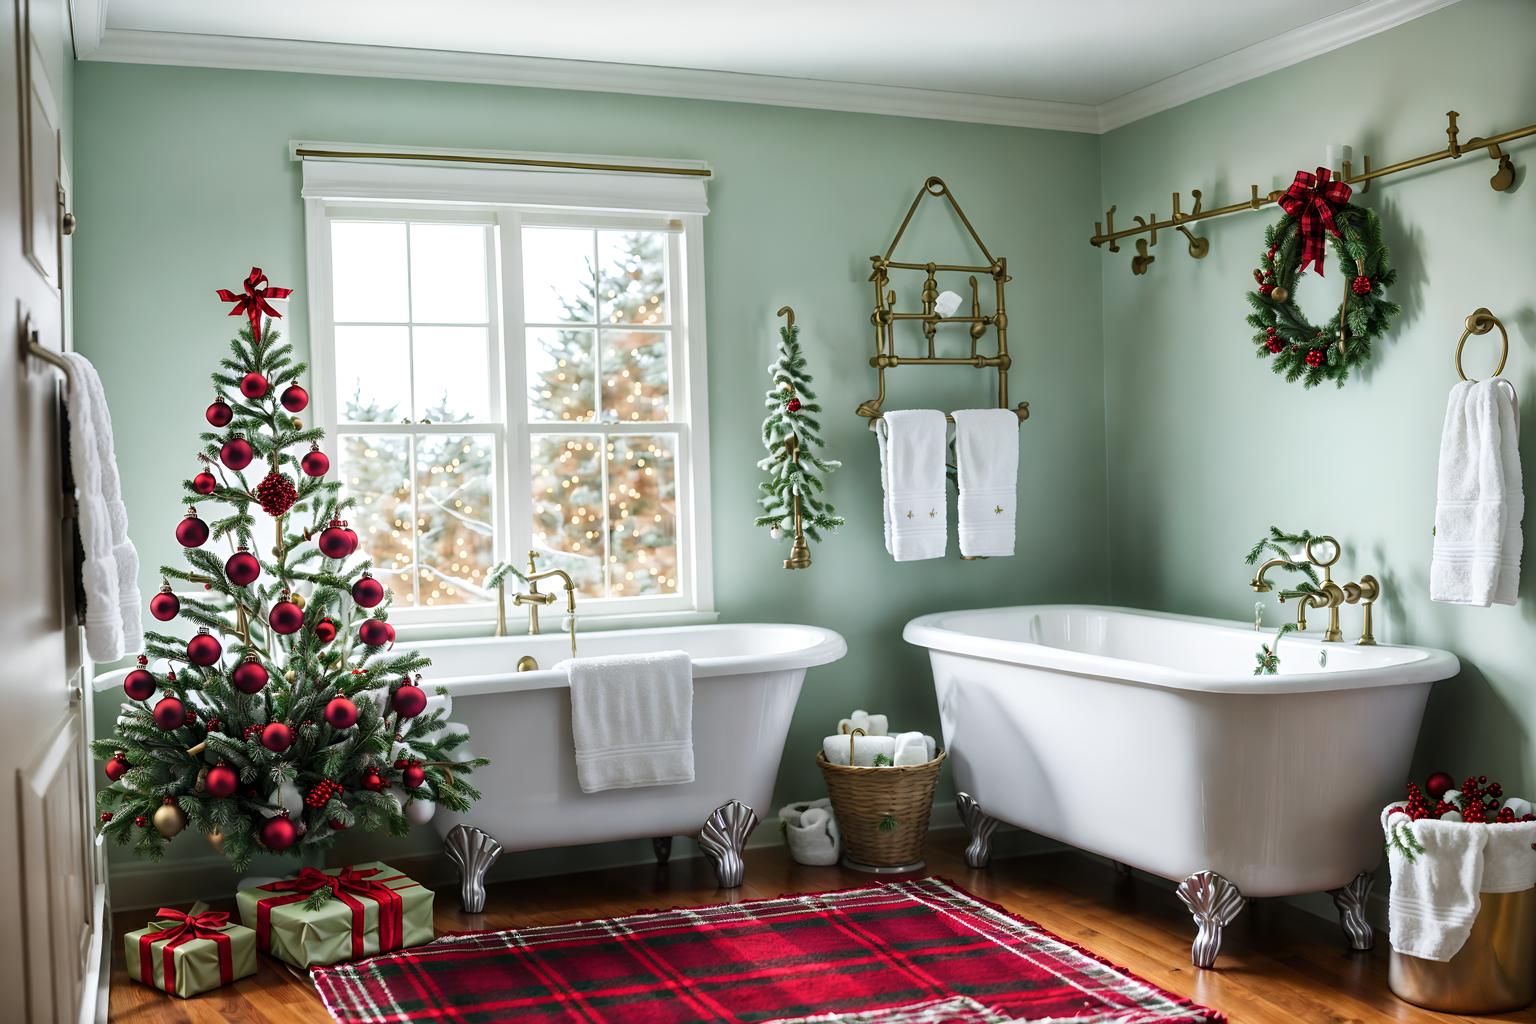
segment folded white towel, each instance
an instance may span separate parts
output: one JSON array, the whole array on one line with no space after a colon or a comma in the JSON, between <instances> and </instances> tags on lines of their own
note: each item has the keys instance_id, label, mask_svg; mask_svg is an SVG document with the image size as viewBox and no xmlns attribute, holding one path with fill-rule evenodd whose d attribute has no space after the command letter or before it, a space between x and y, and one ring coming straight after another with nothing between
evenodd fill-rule
<instances>
[{"instance_id":1,"label":"folded white towel","mask_svg":"<svg viewBox=\"0 0 1536 1024\"><path fill-rule=\"evenodd\" d=\"M692 734L693 685L691 659L685 651L670 651L645 654L580 658L565 662L570 682L573 732L578 781L583 792L590 793L611 789L687 783L695 780Z\"/></svg>"},{"instance_id":2,"label":"folded white towel","mask_svg":"<svg viewBox=\"0 0 1536 1024\"><path fill-rule=\"evenodd\" d=\"M103 489L103 471L97 434L103 427L89 378L95 372L87 360L73 353L64 354L71 368L73 384L69 397L69 455L76 492L76 520L84 554L82 578L86 601L85 627L88 654L99 663L122 657L126 650L120 593L121 579L116 561L111 515Z\"/></svg>"},{"instance_id":3,"label":"folded white towel","mask_svg":"<svg viewBox=\"0 0 1536 1024\"><path fill-rule=\"evenodd\" d=\"M927 738L921 732L906 732L898 734L895 738L895 754L893 759L896 766L918 765L925 764L931 759L928 753Z\"/></svg>"},{"instance_id":4,"label":"folded white towel","mask_svg":"<svg viewBox=\"0 0 1536 1024\"><path fill-rule=\"evenodd\" d=\"M880 714L872 714L860 709L852 712L849 717L839 720L838 731L844 733L850 733L856 728L863 729L866 735L881 736L889 734L888 716Z\"/></svg>"},{"instance_id":5,"label":"folded white towel","mask_svg":"<svg viewBox=\"0 0 1536 1024\"><path fill-rule=\"evenodd\" d=\"M1388 847L1391 872L1389 926L1392 947L1399 952L1439 962L1449 961L1466 941L1480 908L1479 891L1483 874L1484 853L1491 827L1425 819L1409 822L1401 815L1392 816L1390 807L1382 815L1383 828L1390 841L1395 828L1410 836L1417 851L1411 861L1391 842Z\"/></svg>"},{"instance_id":6,"label":"folded white towel","mask_svg":"<svg viewBox=\"0 0 1536 1024\"><path fill-rule=\"evenodd\" d=\"M114 558L118 572L119 604L122 616L124 653L140 650L144 643L142 618L143 601L139 583L139 556L128 534L128 515L122 498L121 479L115 448L115 438L105 388L95 367L83 356L71 352L66 356L89 386L94 404L93 416L101 469L101 492L111 524Z\"/></svg>"},{"instance_id":7,"label":"folded white towel","mask_svg":"<svg viewBox=\"0 0 1536 1024\"><path fill-rule=\"evenodd\" d=\"M852 744L853 766L873 767L877 758L883 758L882 765L889 765L894 762L895 738L890 736L850 736L844 733L823 738L823 753L830 763L849 766L850 740Z\"/></svg>"},{"instance_id":8,"label":"folded white towel","mask_svg":"<svg viewBox=\"0 0 1536 1024\"><path fill-rule=\"evenodd\" d=\"M791 855L797 863L816 866L836 865L841 854L841 835L828 798L789 805L780 810L780 819Z\"/></svg>"},{"instance_id":9,"label":"folded white towel","mask_svg":"<svg viewBox=\"0 0 1536 1024\"><path fill-rule=\"evenodd\" d=\"M956 461L958 488L958 527L961 554L967 556L1010 556L1014 553L1015 535L1019 421L1014 411L1003 409L977 409L954 411Z\"/></svg>"},{"instance_id":10,"label":"folded white towel","mask_svg":"<svg viewBox=\"0 0 1536 1024\"><path fill-rule=\"evenodd\" d=\"M1430 575L1430 595L1433 601L1486 607L1493 603L1515 604L1518 586L1524 504L1513 390L1499 377L1477 381L1462 381L1453 386L1448 400L1440 448L1433 553Z\"/></svg>"},{"instance_id":11,"label":"folded white towel","mask_svg":"<svg viewBox=\"0 0 1536 1024\"><path fill-rule=\"evenodd\" d=\"M879 440L886 547L896 562L944 557L947 547L946 459L947 455L946 425L943 413L933 410L899 410L886 413L872 424Z\"/></svg>"}]
</instances>

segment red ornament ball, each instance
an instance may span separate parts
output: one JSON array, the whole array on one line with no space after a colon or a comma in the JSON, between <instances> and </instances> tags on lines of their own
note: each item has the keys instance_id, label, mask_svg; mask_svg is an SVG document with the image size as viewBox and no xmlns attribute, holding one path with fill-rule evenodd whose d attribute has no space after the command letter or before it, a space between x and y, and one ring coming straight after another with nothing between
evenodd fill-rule
<instances>
[{"instance_id":1,"label":"red ornament ball","mask_svg":"<svg viewBox=\"0 0 1536 1024\"><path fill-rule=\"evenodd\" d=\"M99 820L104 823L109 822L113 819L114 815L113 812L105 811L99 815Z\"/></svg>"},{"instance_id":2,"label":"red ornament ball","mask_svg":"<svg viewBox=\"0 0 1536 1024\"><path fill-rule=\"evenodd\" d=\"M796 398L792 398L786 404L786 410L792 413L798 412L801 407L801 402Z\"/></svg>"},{"instance_id":3,"label":"red ornament ball","mask_svg":"<svg viewBox=\"0 0 1536 1024\"><path fill-rule=\"evenodd\" d=\"M124 678L123 687L127 696L133 700L145 700L154 693L156 685L154 678L145 668L141 667L129 672Z\"/></svg>"},{"instance_id":4,"label":"red ornament ball","mask_svg":"<svg viewBox=\"0 0 1536 1024\"><path fill-rule=\"evenodd\" d=\"M285 813L267 820L260 827L259 834L261 843L272 851L283 851L293 846L299 838L297 827Z\"/></svg>"},{"instance_id":5,"label":"red ornament ball","mask_svg":"<svg viewBox=\"0 0 1536 1024\"><path fill-rule=\"evenodd\" d=\"M243 470L253 461L254 451L251 445L243 436L237 434L222 445L220 452L220 460L228 468L236 471Z\"/></svg>"},{"instance_id":6,"label":"red ornament ball","mask_svg":"<svg viewBox=\"0 0 1536 1024\"><path fill-rule=\"evenodd\" d=\"M308 404L309 396L306 390L295 382L289 385L281 394L280 402L284 409L290 412L295 413L302 411Z\"/></svg>"},{"instance_id":7,"label":"red ornament ball","mask_svg":"<svg viewBox=\"0 0 1536 1024\"><path fill-rule=\"evenodd\" d=\"M425 781L424 769L418 764L412 763L402 770L402 785L409 789L419 788Z\"/></svg>"},{"instance_id":8,"label":"red ornament ball","mask_svg":"<svg viewBox=\"0 0 1536 1024\"><path fill-rule=\"evenodd\" d=\"M1372 282L1366 275L1359 275L1352 280L1351 287L1352 292L1357 295L1368 295L1372 289Z\"/></svg>"},{"instance_id":9,"label":"red ornament ball","mask_svg":"<svg viewBox=\"0 0 1536 1024\"><path fill-rule=\"evenodd\" d=\"M274 518L281 517L291 508L298 498L297 489L292 481L282 474L274 470L268 473L256 486L254 493L265 512Z\"/></svg>"},{"instance_id":10,"label":"red ornament ball","mask_svg":"<svg viewBox=\"0 0 1536 1024\"><path fill-rule=\"evenodd\" d=\"M232 682L239 691L246 694L253 694L262 690L268 684L270 677L268 671L258 660L245 660L235 668L232 674Z\"/></svg>"},{"instance_id":11,"label":"red ornament ball","mask_svg":"<svg viewBox=\"0 0 1536 1024\"><path fill-rule=\"evenodd\" d=\"M377 768L371 767L366 770L361 783L364 788L377 792L384 790L388 785L387 781L381 776Z\"/></svg>"},{"instance_id":12,"label":"red ornament ball","mask_svg":"<svg viewBox=\"0 0 1536 1024\"><path fill-rule=\"evenodd\" d=\"M342 559L350 555L355 549L357 544L356 535L345 529L344 524L338 519L332 519L330 524L319 536L316 543L320 550L327 558Z\"/></svg>"},{"instance_id":13,"label":"red ornament ball","mask_svg":"<svg viewBox=\"0 0 1536 1024\"><path fill-rule=\"evenodd\" d=\"M360 606L366 608L371 608L376 606L384 599L385 593L383 585L365 571L362 575L354 584L351 591L355 602Z\"/></svg>"},{"instance_id":14,"label":"red ornament ball","mask_svg":"<svg viewBox=\"0 0 1536 1024\"><path fill-rule=\"evenodd\" d=\"M1317 348L1310 349L1305 359L1307 365L1314 368L1322 366L1325 360L1325 355L1324 350Z\"/></svg>"},{"instance_id":15,"label":"red ornament ball","mask_svg":"<svg viewBox=\"0 0 1536 1024\"><path fill-rule=\"evenodd\" d=\"M308 476L317 478L323 476L328 472L330 465L328 457L319 449L318 444L314 444L308 453L303 456L300 463L302 471Z\"/></svg>"},{"instance_id":16,"label":"red ornament ball","mask_svg":"<svg viewBox=\"0 0 1536 1024\"><path fill-rule=\"evenodd\" d=\"M218 396L213 403L208 406L205 412L205 417L208 423L217 428L226 427L233 419L233 411L222 396Z\"/></svg>"},{"instance_id":17,"label":"red ornament ball","mask_svg":"<svg viewBox=\"0 0 1536 1024\"><path fill-rule=\"evenodd\" d=\"M392 630L384 620L371 618L364 621L359 628L359 637L363 645L377 647L390 643Z\"/></svg>"},{"instance_id":18,"label":"red ornament ball","mask_svg":"<svg viewBox=\"0 0 1536 1024\"><path fill-rule=\"evenodd\" d=\"M226 798L230 796L236 791L239 781L237 773L225 764L219 764L210 769L205 780L205 788L208 793L217 798Z\"/></svg>"},{"instance_id":19,"label":"red ornament ball","mask_svg":"<svg viewBox=\"0 0 1536 1024\"><path fill-rule=\"evenodd\" d=\"M1426 781L1425 791L1430 798L1437 801L1443 798L1444 794L1448 791L1455 788L1455 780L1451 774L1443 771L1438 771L1431 774Z\"/></svg>"},{"instance_id":20,"label":"red ornament ball","mask_svg":"<svg viewBox=\"0 0 1536 1024\"><path fill-rule=\"evenodd\" d=\"M198 517L195 508L189 508L186 517L178 523L175 532L176 539L183 546L189 548L199 547L206 542L209 536L209 528L205 522Z\"/></svg>"},{"instance_id":21,"label":"red ornament ball","mask_svg":"<svg viewBox=\"0 0 1536 1024\"><path fill-rule=\"evenodd\" d=\"M222 654L222 646L219 640L215 637L204 627L193 637L189 641L187 647L187 657L191 663L201 666L211 666L219 660Z\"/></svg>"},{"instance_id":22,"label":"red ornament ball","mask_svg":"<svg viewBox=\"0 0 1536 1024\"><path fill-rule=\"evenodd\" d=\"M291 634L299 630L303 623L303 610L294 602L285 593L282 599L274 605L269 613L269 624L279 634Z\"/></svg>"},{"instance_id":23,"label":"red ornament ball","mask_svg":"<svg viewBox=\"0 0 1536 1024\"><path fill-rule=\"evenodd\" d=\"M269 389L269 383L263 375L253 371L244 376L239 385L242 395L249 399L258 399L266 395Z\"/></svg>"},{"instance_id":24,"label":"red ornament ball","mask_svg":"<svg viewBox=\"0 0 1536 1024\"><path fill-rule=\"evenodd\" d=\"M211 472L204 470L196 475L192 480L192 487L195 492L201 495L211 494L217 486L217 480Z\"/></svg>"},{"instance_id":25,"label":"red ornament ball","mask_svg":"<svg viewBox=\"0 0 1536 1024\"><path fill-rule=\"evenodd\" d=\"M427 698L424 692L420 687L410 683L404 683L396 690L392 698L392 705L395 711L403 718L413 718L422 713L426 706Z\"/></svg>"},{"instance_id":26,"label":"red ornament ball","mask_svg":"<svg viewBox=\"0 0 1536 1024\"><path fill-rule=\"evenodd\" d=\"M274 752L282 752L290 746L293 740L292 730L286 725L279 722L274 722L266 725L261 732L261 742L263 746Z\"/></svg>"},{"instance_id":27,"label":"red ornament ball","mask_svg":"<svg viewBox=\"0 0 1536 1024\"><path fill-rule=\"evenodd\" d=\"M104 769L107 778L113 782L117 781L128 772L130 766L121 753L117 753L106 762Z\"/></svg>"},{"instance_id":28,"label":"red ornament ball","mask_svg":"<svg viewBox=\"0 0 1536 1024\"><path fill-rule=\"evenodd\" d=\"M149 601L149 609L152 616L158 621L169 621L175 618L179 612L179 600L167 584Z\"/></svg>"},{"instance_id":29,"label":"red ornament ball","mask_svg":"<svg viewBox=\"0 0 1536 1024\"><path fill-rule=\"evenodd\" d=\"M328 644L334 640L338 632L337 626L333 620L328 617L315 624L313 632L316 638L321 644Z\"/></svg>"},{"instance_id":30,"label":"red ornament ball","mask_svg":"<svg viewBox=\"0 0 1536 1024\"><path fill-rule=\"evenodd\" d=\"M227 560L225 567L225 574L229 581L237 586L244 587L255 581L260 576L261 568L258 559L243 547Z\"/></svg>"},{"instance_id":31,"label":"red ornament ball","mask_svg":"<svg viewBox=\"0 0 1536 1024\"><path fill-rule=\"evenodd\" d=\"M173 696L166 696L156 703L152 711L152 716L155 723L161 730L170 731L180 727L185 723L186 717L185 708L181 700Z\"/></svg>"},{"instance_id":32,"label":"red ornament ball","mask_svg":"<svg viewBox=\"0 0 1536 1024\"><path fill-rule=\"evenodd\" d=\"M332 699L327 705L325 711L325 717L328 724L337 729L346 729L355 724L358 718L358 710L353 701L343 696L339 696Z\"/></svg>"}]
</instances>

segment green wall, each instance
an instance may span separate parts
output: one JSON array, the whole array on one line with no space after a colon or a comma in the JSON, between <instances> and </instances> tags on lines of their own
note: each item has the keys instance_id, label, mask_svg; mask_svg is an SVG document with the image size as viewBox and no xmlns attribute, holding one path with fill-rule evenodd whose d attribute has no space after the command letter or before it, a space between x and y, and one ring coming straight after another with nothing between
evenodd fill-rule
<instances>
[{"instance_id":1,"label":"green wall","mask_svg":"<svg viewBox=\"0 0 1536 1024\"><path fill-rule=\"evenodd\" d=\"M1103 368L1099 318L1101 254L1078 242L1099 201L1099 140L1093 136L769 107L418 82L83 63L77 70L77 346L98 364L109 390L133 531L146 566L145 593L159 583L152 567L180 557L171 534L209 393L207 377L232 328L212 290L231 286L255 263L277 283L300 287L284 322L305 345L305 271L298 169L285 156L290 138L406 145L602 153L709 160L715 169L706 235L711 464L717 607L725 621L792 621L825 624L848 638L847 659L809 674L787 747L778 796L785 802L823 792L811 757L836 720L856 706L885 710L900 724L937 729L926 656L899 641L907 619L937 609L1038 601L1098 601L1106 597ZM852 408L875 391L868 355L868 255L884 248L919 185L931 173L947 179L992 252L1010 258L1014 396L1031 402L1034 416L1023 428L1018 557L893 564L882 547L876 444ZM812 570L790 574L779 567L787 547L753 528L765 373L777 335L773 310L786 302L797 310L823 399L830 454L844 461L830 492L851 524L815 550ZM984 406L992 379L966 367L894 372L889 406ZM940 261L971 258L960 228L937 206L920 217L902 252ZM387 853L430 849L434 836L375 841ZM189 838L174 845L177 857L206 856L207 849ZM104 694L98 728L110 728L115 699ZM530 871L554 862L530 857L518 863Z\"/></svg>"},{"instance_id":2,"label":"green wall","mask_svg":"<svg viewBox=\"0 0 1536 1024\"><path fill-rule=\"evenodd\" d=\"M1485 183L1496 167L1482 152L1388 179L1357 199L1381 213L1400 277L1393 294L1405 312L1361 379L1308 392L1275 376L1253 354L1245 297L1274 208L1207 223L1212 252L1201 262L1187 258L1179 235L1163 234L1147 276L1131 276L1128 243L1119 256L1105 256L1103 286L1112 592L1116 603L1247 620L1255 601L1241 556L1270 523L1334 533L1344 541L1343 580L1372 571L1385 585L1375 628L1380 640L1445 647L1462 657L1461 677L1436 686L1417 751L1416 769L1493 774L1518 793L1536 787L1531 667L1536 659L1529 513L1522 605L1484 610L1433 604L1427 594L1438 443L1462 318L1479 306L1491 307L1511 331L1508 376L1522 394L1527 492L1536 473L1536 194L1531 147L1515 144L1520 176L1514 193L1496 194ZM1381 166L1444 146L1445 111L1460 110L1463 140L1528 124L1536 117L1535 5L1525 0L1468 0L1376 37L1109 133L1102 138L1103 206L1117 202L1123 224L1131 211L1167 210L1171 190L1203 189L1208 206L1244 198L1252 181L1263 191L1288 186L1294 170L1322 164L1328 144L1349 144ZM1301 300L1317 323L1343 287L1331 257L1325 281L1309 274ZM1469 341L1468 369L1474 376L1492 369L1497 341ZM1293 614L1269 597L1271 625ZM1359 630L1359 608L1344 609L1345 630ZM1090 225L1078 223L1070 240L1076 246Z\"/></svg>"}]
</instances>

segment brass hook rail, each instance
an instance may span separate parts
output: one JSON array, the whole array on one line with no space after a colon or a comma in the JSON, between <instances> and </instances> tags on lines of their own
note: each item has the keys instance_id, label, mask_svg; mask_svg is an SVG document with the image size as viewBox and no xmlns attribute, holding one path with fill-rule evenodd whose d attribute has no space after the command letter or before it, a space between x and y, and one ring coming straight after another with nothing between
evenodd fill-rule
<instances>
[{"instance_id":1,"label":"brass hook rail","mask_svg":"<svg viewBox=\"0 0 1536 1024\"><path fill-rule=\"evenodd\" d=\"M1192 234L1187 225L1202 221L1255 210L1275 204L1285 192L1278 190L1261 194L1257 184L1250 186L1250 199L1211 209L1202 209L1200 189L1190 191L1195 200L1194 210L1182 213L1180 193L1172 193L1172 215L1166 219L1134 217L1137 226L1118 229L1113 225L1116 206L1109 206L1104 221L1095 223L1095 231L1088 241L1095 247L1107 245L1110 252L1119 252L1118 240L1140 235L1149 237L1137 240L1137 255L1133 260L1133 273L1141 275L1154 258L1146 250L1156 244L1159 230L1175 229L1186 236L1191 258L1202 259L1209 251L1209 239ZM1448 159L1455 160L1472 150L1485 149L1498 166L1489 183L1494 191L1505 192L1514 184L1515 174L1512 160L1502 149L1504 144L1536 135L1536 124L1484 137L1479 136L1464 142L1459 141L1458 111L1447 111L1446 148L1374 169L1368 155L1364 157L1362 173L1353 173L1351 162L1344 161L1341 179L1351 185L1362 184L1367 192L1372 181Z\"/></svg>"}]
</instances>

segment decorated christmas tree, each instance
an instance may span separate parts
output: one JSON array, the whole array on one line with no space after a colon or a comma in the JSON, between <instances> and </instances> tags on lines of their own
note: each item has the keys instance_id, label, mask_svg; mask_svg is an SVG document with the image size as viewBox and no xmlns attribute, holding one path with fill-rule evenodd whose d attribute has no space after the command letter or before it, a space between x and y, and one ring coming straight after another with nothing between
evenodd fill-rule
<instances>
[{"instance_id":1,"label":"decorated christmas tree","mask_svg":"<svg viewBox=\"0 0 1536 1024\"><path fill-rule=\"evenodd\" d=\"M762 425L762 440L769 454L757 464L770 477L759 485L764 513L755 519L755 525L769 528L776 539L794 526L797 513L805 535L812 541L820 542L822 530L834 530L845 522L823 497L822 475L839 468L840 462L822 459L817 453L823 444L817 416L821 410L811 386L813 381L799 343L799 330L791 316L781 329L778 357L769 368L772 385L764 396L768 414Z\"/></svg>"},{"instance_id":2,"label":"decorated christmas tree","mask_svg":"<svg viewBox=\"0 0 1536 1024\"><path fill-rule=\"evenodd\" d=\"M147 631L145 651L123 683L126 696L113 736L93 743L111 784L98 793L99 833L154 859L190 823L243 871L256 851L287 852L326 848L340 832L355 828L403 834L439 805L461 812L480 796L465 777L484 760L453 760L468 732L448 726L445 708L431 709L419 674L430 662L415 652L393 651L394 628L386 619L391 597L356 552L359 540L343 518L349 506L320 446L325 434L295 417L309 402L300 380L307 370L264 318L281 316L268 301L289 295L253 268L240 294L219 291L248 321L211 378L217 395L207 410L200 472L184 482L186 513L175 530L188 566L162 566L166 585L149 603L154 618L195 628L190 638ZM269 552L256 551L257 512L272 518L276 540ZM170 580L204 588L196 598L177 597Z\"/></svg>"}]
</instances>

